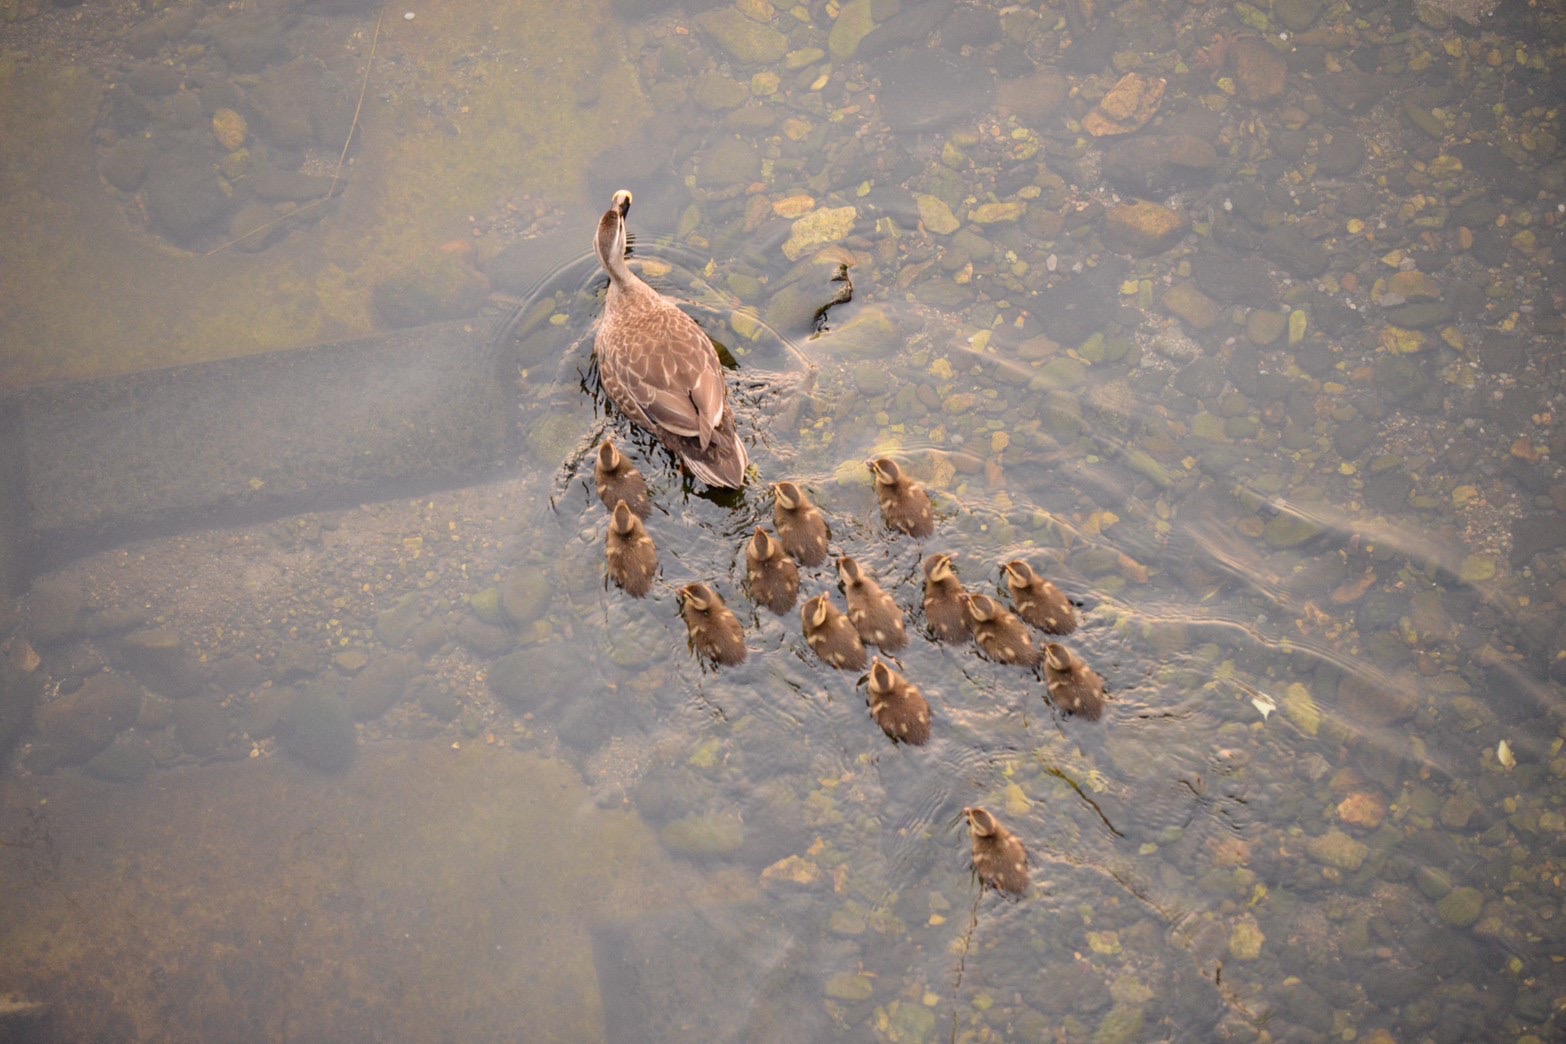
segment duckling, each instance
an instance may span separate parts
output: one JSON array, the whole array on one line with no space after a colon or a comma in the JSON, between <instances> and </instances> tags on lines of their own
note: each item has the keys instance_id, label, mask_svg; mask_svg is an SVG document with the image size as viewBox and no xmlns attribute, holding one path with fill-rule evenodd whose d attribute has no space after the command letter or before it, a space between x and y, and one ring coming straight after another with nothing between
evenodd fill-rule
<instances>
[{"instance_id":1,"label":"duckling","mask_svg":"<svg viewBox=\"0 0 1566 1044\"><path fill-rule=\"evenodd\" d=\"M701 656L717 664L734 665L745 661L747 654L742 627L734 614L726 606L722 598L705 583L693 582L679 589L681 612L687 626L691 646Z\"/></svg>"},{"instance_id":2,"label":"duckling","mask_svg":"<svg viewBox=\"0 0 1566 1044\"><path fill-rule=\"evenodd\" d=\"M800 582L796 563L784 552L781 542L770 536L764 528L756 526L752 540L746 545L747 585L751 599L780 615L791 609L796 600Z\"/></svg>"},{"instance_id":3,"label":"duckling","mask_svg":"<svg viewBox=\"0 0 1566 1044\"><path fill-rule=\"evenodd\" d=\"M881 457L866 462L874 475L876 492L885 524L915 538L924 538L933 533L935 521L933 506L927 493L919 482L903 474L899 466L889 458Z\"/></svg>"},{"instance_id":4,"label":"duckling","mask_svg":"<svg viewBox=\"0 0 1566 1044\"><path fill-rule=\"evenodd\" d=\"M923 607L926 620L937 641L950 643L969 640L970 634L968 612L961 599L966 593L952 566L951 555L944 553L937 553L926 558L923 565L925 580Z\"/></svg>"},{"instance_id":5,"label":"duckling","mask_svg":"<svg viewBox=\"0 0 1566 1044\"><path fill-rule=\"evenodd\" d=\"M922 746L929 738L931 717L928 703L918 688L907 681L904 677L875 658L871 663L868 688L871 715L891 740Z\"/></svg>"},{"instance_id":6,"label":"duckling","mask_svg":"<svg viewBox=\"0 0 1566 1044\"><path fill-rule=\"evenodd\" d=\"M596 489L605 507L612 512L617 501L625 501L633 514L644 520L650 516L651 504L645 480L639 471L618 449L611 440L605 440L598 448L595 470Z\"/></svg>"},{"instance_id":7,"label":"duckling","mask_svg":"<svg viewBox=\"0 0 1566 1044\"><path fill-rule=\"evenodd\" d=\"M775 485L774 525L784 549L801 564L808 566L819 566L827 556L830 532L824 517L799 486L792 482L782 481Z\"/></svg>"},{"instance_id":8,"label":"duckling","mask_svg":"<svg viewBox=\"0 0 1566 1044\"><path fill-rule=\"evenodd\" d=\"M908 642L903 613L892 598L851 557L843 556L836 561L848 607L848 616L863 642L877 645L884 651L893 652L905 647Z\"/></svg>"},{"instance_id":9,"label":"duckling","mask_svg":"<svg viewBox=\"0 0 1566 1044\"><path fill-rule=\"evenodd\" d=\"M860 637L851 621L833 605L828 594L823 593L808 600L801 608L802 627L808 646L828 665L841 669L860 670L866 666L866 653Z\"/></svg>"},{"instance_id":10,"label":"duckling","mask_svg":"<svg viewBox=\"0 0 1566 1044\"><path fill-rule=\"evenodd\" d=\"M606 553L609 576L628 594L639 599L647 594L658 568L657 550L642 521L632 510L625 499L618 499L615 504L606 539Z\"/></svg>"},{"instance_id":11,"label":"duckling","mask_svg":"<svg viewBox=\"0 0 1566 1044\"><path fill-rule=\"evenodd\" d=\"M970 629L975 641L987 658L1005 664L1015 664L1031 667L1038 663L1038 653L1031 641L1026 627L1017 616L986 595L965 593L962 597L968 612Z\"/></svg>"},{"instance_id":12,"label":"duckling","mask_svg":"<svg viewBox=\"0 0 1566 1044\"><path fill-rule=\"evenodd\" d=\"M971 838L973 868L982 883L1001 892L1019 894L1026 892L1031 884L1026 850L1020 840L1005 827L987 810L977 807L964 808Z\"/></svg>"},{"instance_id":13,"label":"duckling","mask_svg":"<svg viewBox=\"0 0 1566 1044\"><path fill-rule=\"evenodd\" d=\"M1026 561L1014 560L1003 564L1002 569L1017 612L1024 620L1050 634L1066 635L1076 631L1077 623L1073 605L1054 584L1038 575Z\"/></svg>"},{"instance_id":14,"label":"duckling","mask_svg":"<svg viewBox=\"0 0 1566 1044\"><path fill-rule=\"evenodd\" d=\"M1097 721L1101 716L1108 696L1101 677L1081 659L1060 643L1048 643L1044 650L1047 687L1051 699L1062 711L1079 716L1090 721Z\"/></svg>"}]
</instances>

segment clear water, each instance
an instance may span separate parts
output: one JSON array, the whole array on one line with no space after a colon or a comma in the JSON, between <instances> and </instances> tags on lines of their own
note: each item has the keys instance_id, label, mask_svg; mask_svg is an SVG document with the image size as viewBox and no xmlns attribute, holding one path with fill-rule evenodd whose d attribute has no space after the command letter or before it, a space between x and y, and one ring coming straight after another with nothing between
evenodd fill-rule
<instances>
[{"instance_id":1,"label":"clear water","mask_svg":"<svg viewBox=\"0 0 1566 1044\"><path fill-rule=\"evenodd\" d=\"M377 210L378 180L361 160L341 209L255 257L377 240L372 223L479 229L458 256L493 290L471 321L500 328L515 359L518 436L496 480L226 528L188 528L88 554L49 572L8 613L10 681L59 704L106 670L137 685L139 721L113 743L146 747L155 766L130 783L39 759L40 733L24 739L4 787L0 985L21 1007L3 1024L35 1039L249 1037L623 1039L1550 1039L1560 1033L1561 631L1560 315L1552 287L1562 175L1551 96L1563 39L1554 14L1506 4L1471 25L1437 5L1156 10L1147 5L989 8L855 3L772 15L794 55L868 13L887 32L848 56L740 62L686 13L597 21L585 68L510 25L462 65L420 64L453 46L389 37L385 67L371 64L364 146L396 177L398 140L429 170L431 133L461 153L463 104L506 69L555 65L585 123L651 114L543 175L528 166L529 199L500 187L503 158L446 170L478 203ZM667 457L594 399L588 356L601 279L587 249L596 214L616 187L633 190L634 263L696 315L737 361L732 386L759 477L738 496L693 496ZM821 666L787 617L752 608L740 588L743 540L772 514L767 484L787 477L808 488L851 553L908 609L916 639L896 660L931 700L935 735L924 749L891 746L869 718L861 678ZM995 589L1000 562L1024 556L1081 604L1082 628L1067 642L1106 678L1114 701L1096 724L1059 716L1037 677L921 635L919 562L948 550L970 590ZM1104 248L1105 210L1131 197L1116 140L1084 129L1096 102L1129 70L1168 80L1154 121L1124 141L1200 139L1216 145L1217 169L1143 191L1191 222L1178 246L1137 257ZM603 583L603 525L583 454L612 430L653 484L663 582L642 602ZM740 668L704 669L689 653L673 590L695 578L715 585L746 625L750 657ZM351 766L320 772L275 725L288 700L323 690L361 711ZM988 806L1026 845L1035 886L1015 901L982 890L970 871L963 807ZM930 486L942 515L935 537L916 543L881 526L863 459L886 452ZM136 628L170 634L199 691L176 699L123 636ZM848 235L797 250L796 208L855 208ZM365 679L401 655L403 684L382 714ZM75 359L7 367L25 378L122 369ZM350 10L329 21L362 54L374 20ZM811 324L847 262L855 298ZM804 596L836 587L825 568L805 571ZM925 55L913 76L894 29ZM961 222L944 235L935 198Z\"/></svg>"}]
</instances>

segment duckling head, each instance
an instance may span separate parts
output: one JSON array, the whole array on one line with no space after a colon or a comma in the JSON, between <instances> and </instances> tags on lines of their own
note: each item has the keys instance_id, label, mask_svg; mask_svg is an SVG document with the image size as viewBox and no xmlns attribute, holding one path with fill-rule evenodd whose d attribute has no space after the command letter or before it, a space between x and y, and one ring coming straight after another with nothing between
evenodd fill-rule
<instances>
[{"instance_id":1,"label":"duckling head","mask_svg":"<svg viewBox=\"0 0 1566 1044\"><path fill-rule=\"evenodd\" d=\"M978 837L991 837L998 833L999 825L991 813L981 807L968 807L963 810L963 814L967 819L971 833Z\"/></svg>"},{"instance_id":2,"label":"duckling head","mask_svg":"<svg viewBox=\"0 0 1566 1044\"><path fill-rule=\"evenodd\" d=\"M858 563L852 558L848 556L842 556L836 561L840 578L845 586L853 586L859 584L863 581L863 573Z\"/></svg>"},{"instance_id":3,"label":"duckling head","mask_svg":"<svg viewBox=\"0 0 1566 1044\"><path fill-rule=\"evenodd\" d=\"M994 619L998 614L998 604L992 599L982 594L967 593L961 597L973 619L984 622Z\"/></svg>"},{"instance_id":4,"label":"duckling head","mask_svg":"<svg viewBox=\"0 0 1566 1044\"><path fill-rule=\"evenodd\" d=\"M715 597L712 591L706 584L699 582L692 582L679 589L679 595L684 605L699 613L710 609Z\"/></svg>"},{"instance_id":5,"label":"duckling head","mask_svg":"<svg viewBox=\"0 0 1566 1044\"><path fill-rule=\"evenodd\" d=\"M748 557L755 561L760 562L766 561L778 556L780 552L780 548L777 542L771 538L764 528L757 526L747 552Z\"/></svg>"},{"instance_id":6,"label":"duckling head","mask_svg":"<svg viewBox=\"0 0 1566 1044\"><path fill-rule=\"evenodd\" d=\"M612 527L620 536L628 536L635 530L637 521L636 517L624 499L618 499L612 514Z\"/></svg>"},{"instance_id":7,"label":"duckling head","mask_svg":"<svg viewBox=\"0 0 1566 1044\"><path fill-rule=\"evenodd\" d=\"M925 576L932 581L939 582L956 578L950 555L945 553L936 553L925 559L923 566Z\"/></svg>"},{"instance_id":8,"label":"duckling head","mask_svg":"<svg viewBox=\"0 0 1566 1044\"><path fill-rule=\"evenodd\" d=\"M826 594L820 594L808 600L801 608L801 615L805 626L815 628L823 626L827 622L830 606Z\"/></svg>"},{"instance_id":9,"label":"duckling head","mask_svg":"<svg viewBox=\"0 0 1566 1044\"><path fill-rule=\"evenodd\" d=\"M622 189L617 191L613 194L611 207L619 212L622 217L627 216L632 202L632 193L628 190Z\"/></svg>"},{"instance_id":10,"label":"duckling head","mask_svg":"<svg viewBox=\"0 0 1566 1044\"><path fill-rule=\"evenodd\" d=\"M887 457L879 457L865 462L875 476L875 480L879 485L895 486L903 480L900 469L896 462Z\"/></svg>"},{"instance_id":11,"label":"duckling head","mask_svg":"<svg viewBox=\"0 0 1566 1044\"><path fill-rule=\"evenodd\" d=\"M890 669L878 658L873 658L869 674L869 691L875 695L883 695L893 690L895 683Z\"/></svg>"},{"instance_id":12,"label":"duckling head","mask_svg":"<svg viewBox=\"0 0 1566 1044\"><path fill-rule=\"evenodd\" d=\"M795 483L788 481L781 481L772 486L778 503L787 511L797 510L804 502L803 494Z\"/></svg>"},{"instance_id":13,"label":"duckling head","mask_svg":"<svg viewBox=\"0 0 1566 1044\"><path fill-rule=\"evenodd\" d=\"M1059 672L1070 672L1076 668L1077 661L1073 653L1063 645L1051 642L1045 646L1044 653L1048 667Z\"/></svg>"},{"instance_id":14,"label":"duckling head","mask_svg":"<svg viewBox=\"0 0 1566 1044\"><path fill-rule=\"evenodd\" d=\"M623 461L623 457L612 441L607 440L599 445L597 459L599 467L605 472L612 473L619 469Z\"/></svg>"},{"instance_id":15,"label":"duckling head","mask_svg":"<svg viewBox=\"0 0 1566 1044\"><path fill-rule=\"evenodd\" d=\"M1020 588L1030 586L1037 578L1033 570L1027 562L1019 559L1004 563L1001 567L1001 571L1006 577L1009 586Z\"/></svg>"}]
</instances>

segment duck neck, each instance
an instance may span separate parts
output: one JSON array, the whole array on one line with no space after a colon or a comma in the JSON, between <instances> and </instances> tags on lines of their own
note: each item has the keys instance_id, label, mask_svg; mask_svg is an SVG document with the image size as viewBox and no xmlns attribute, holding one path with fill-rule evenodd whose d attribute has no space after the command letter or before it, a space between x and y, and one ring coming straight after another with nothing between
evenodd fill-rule
<instances>
[{"instance_id":1,"label":"duck neck","mask_svg":"<svg viewBox=\"0 0 1566 1044\"><path fill-rule=\"evenodd\" d=\"M595 239L595 246L600 262L610 278L612 284L623 289L633 282L636 278L625 262L625 248L626 242L624 221L617 209L611 208L600 219Z\"/></svg>"}]
</instances>

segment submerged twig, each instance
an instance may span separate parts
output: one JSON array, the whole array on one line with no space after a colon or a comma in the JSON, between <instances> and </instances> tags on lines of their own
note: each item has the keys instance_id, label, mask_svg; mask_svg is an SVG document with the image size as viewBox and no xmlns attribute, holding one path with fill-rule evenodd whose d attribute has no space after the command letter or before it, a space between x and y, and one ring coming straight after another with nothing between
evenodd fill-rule
<instances>
[{"instance_id":1,"label":"submerged twig","mask_svg":"<svg viewBox=\"0 0 1566 1044\"><path fill-rule=\"evenodd\" d=\"M290 213L281 215L217 246L202 255L208 257L220 252L299 214L325 203L336 195L343 167L360 119L370 76L387 7L383 4L376 22L354 113L337 163L330 176L331 184L326 193L316 199L308 201Z\"/></svg>"}]
</instances>

